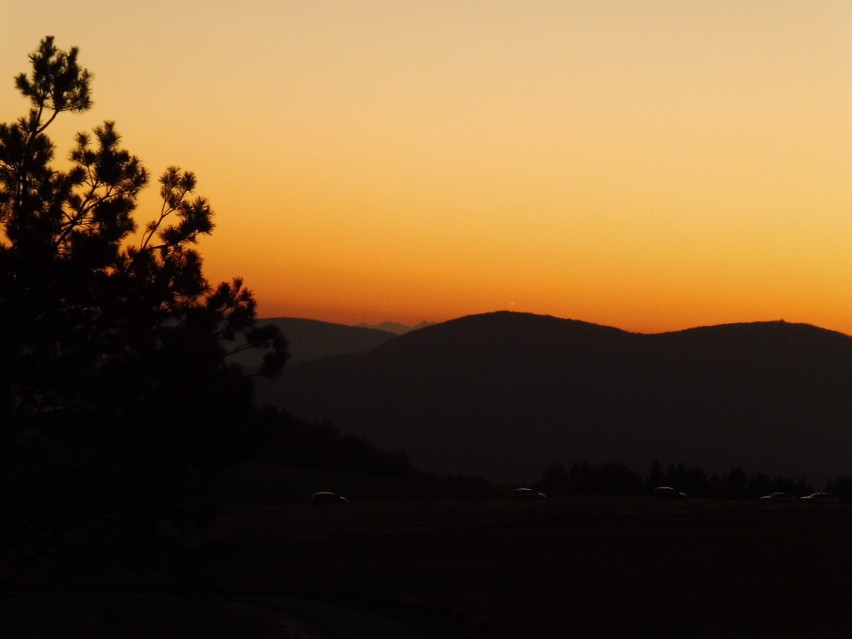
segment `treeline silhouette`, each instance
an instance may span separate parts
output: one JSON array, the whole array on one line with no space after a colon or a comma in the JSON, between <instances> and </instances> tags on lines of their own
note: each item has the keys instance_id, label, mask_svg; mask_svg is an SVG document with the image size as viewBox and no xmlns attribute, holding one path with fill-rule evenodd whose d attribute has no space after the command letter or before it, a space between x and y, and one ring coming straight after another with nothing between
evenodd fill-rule
<instances>
[{"instance_id":1,"label":"treeline silhouette","mask_svg":"<svg viewBox=\"0 0 852 639\"><path fill-rule=\"evenodd\" d=\"M773 492L783 492L800 497L816 491L804 475L797 479L786 477L771 477L765 473L749 474L738 466L723 474L709 474L699 467L690 468L682 463L670 463L666 466L655 460L645 478L623 463L609 462L599 464L579 460L566 469L562 463L555 463L543 471L541 478L533 486L543 492L577 494L638 496L649 494L656 486L670 486L695 498L739 500L753 500ZM823 489L837 496L840 501L852 502L852 478L841 474L829 480Z\"/></svg>"},{"instance_id":2,"label":"treeline silhouette","mask_svg":"<svg viewBox=\"0 0 852 639\"><path fill-rule=\"evenodd\" d=\"M244 447L235 453L232 462L263 462L312 472L317 471L334 474L333 480L351 499L353 486L357 485L360 498L379 499L425 500L446 499L483 499L500 497L507 493L508 487L496 484L480 476L460 474L441 474L416 468L411 464L407 453L392 453L363 438L342 434L330 420L314 421L301 419L284 410L266 406L257 410ZM358 475L375 477L381 481L370 482L367 491Z\"/></svg>"},{"instance_id":3,"label":"treeline silhouette","mask_svg":"<svg viewBox=\"0 0 852 639\"><path fill-rule=\"evenodd\" d=\"M480 476L461 476L451 475L443 477L414 468L406 453L392 453L363 438L343 434L330 420L314 421L302 419L283 409L268 406L259 410L248 444L238 456L242 458L306 469L344 473L354 473L385 477L409 477L430 478L438 484L477 486L483 494L491 494L497 487ZM535 489L549 493L624 496L649 495L656 486L670 486L694 498L733 500L754 500L773 492L782 492L799 497L815 492L817 488L803 475L797 478L769 475L765 473L749 473L739 467L733 467L725 474L708 473L699 467L689 467L682 463L664 463L654 460L645 477L622 462L595 463L587 461L576 461L567 468L560 461L543 470L539 480L532 485ZM842 502L852 502L852 477L839 473L820 489L832 493Z\"/></svg>"}]
</instances>

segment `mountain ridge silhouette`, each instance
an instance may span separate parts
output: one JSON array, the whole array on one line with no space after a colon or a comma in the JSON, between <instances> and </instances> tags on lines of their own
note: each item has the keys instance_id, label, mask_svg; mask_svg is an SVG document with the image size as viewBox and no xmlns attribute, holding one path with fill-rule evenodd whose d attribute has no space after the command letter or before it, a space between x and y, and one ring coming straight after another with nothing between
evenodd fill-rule
<instances>
[{"instance_id":1,"label":"mountain ridge silhouette","mask_svg":"<svg viewBox=\"0 0 852 639\"><path fill-rule=\"evenodd\" d=\"M377 346L383 342L396 337L396 333L366 326L352 326L304 318L282 317L272 317L259 320L259 324L271 324L277 326L288 341L291 362L310 361L333 355L364 352Z\"/></svg>"},{"instance_id":2,"label":"mountain ridge silhouette","mask_svg":"<svg viewBox=\"0 0 852 639\"><path fill-rule=\"evenodd\" d=\"M707 326L656 334L632 333L615 328L549 316L502 311L459 318L389 339L362 353L334 356L288 367L280 381L260 387L260 400L284 406L300 417L331 420L344 432L361 436L388 450L406 452L415 466L438 472L479 474L494 479L532 480L553 461L621 461L643 472L654 459L681 462L721 473L738 466L750 471L818 478L852 470L852 337L810 325L776 321Z\"/></svg>"}]
</instances>

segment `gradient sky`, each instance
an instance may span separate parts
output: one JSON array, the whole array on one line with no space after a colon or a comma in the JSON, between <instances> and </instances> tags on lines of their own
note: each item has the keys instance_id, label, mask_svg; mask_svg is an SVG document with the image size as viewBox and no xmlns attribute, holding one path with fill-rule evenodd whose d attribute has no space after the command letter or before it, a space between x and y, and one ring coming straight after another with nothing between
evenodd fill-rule
<instances>
[{"instance_id":1,"label":"gradient sky","mask_svg":"<svg viewBox=\"0 0 852 639\"><path fill-rule=\"evenodd\" d=\"M94 73L94 109L85 115L67 115L52 133L64 155L74 133L110 118L155 177L172 163L195 172L216 213L217 230L201 244L207 274L213 282L241 274L257 295L262 315L307 317L340 323L440 321L463 315L505 309L557 315L646 333L738 321L786 319L852 333L852 3L847 0L659 0L324 1L244 0L240 2L53 0L25 3L0 0L0 121L12 121L26 110L12 81L42 37L51 33L60 47L79 46L81 63ZM157 188L150 187L139 219L154 215Z\"/></svg>"}]
</instances>

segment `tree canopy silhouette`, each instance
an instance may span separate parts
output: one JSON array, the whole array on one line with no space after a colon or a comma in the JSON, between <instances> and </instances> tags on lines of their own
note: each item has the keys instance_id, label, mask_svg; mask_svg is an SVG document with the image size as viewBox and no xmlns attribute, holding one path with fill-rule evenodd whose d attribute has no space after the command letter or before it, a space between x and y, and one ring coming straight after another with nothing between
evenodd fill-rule
<instances>
[{"instance_id":1,"label":"tree canopy silhouette","mask_svg":"<svg viewBox=\"0 0 852 639\"><path fill-rule=\"evenodd\" d=\"M14 78L18 91L30 101L30 111L12 124L0 124L0 561L10 580L61 533L79 525L105 521L138 534L155 529L162 516L173 515L183 490L217 465L237 443L252 401L252 375L277 375L286 360L286 342L275 327L255 325L256 303L239 278L213 286L205 279L196 242L214 229L209 201L194 195L196 180L194 174L171 166L160 177L161 208L140 229L136 219L137 197L150 178L140 159L124 149L114 123L107 121L90 133L78 133L65 168L57 168L47 128L61 115L91 109L91 74L78 63L78 48L62 51L47 36L30 56L31 70ZM247 348L261 348L265 354L256 370L248 371L231 362L228 355Z\"/></svg>"}]
</instances>

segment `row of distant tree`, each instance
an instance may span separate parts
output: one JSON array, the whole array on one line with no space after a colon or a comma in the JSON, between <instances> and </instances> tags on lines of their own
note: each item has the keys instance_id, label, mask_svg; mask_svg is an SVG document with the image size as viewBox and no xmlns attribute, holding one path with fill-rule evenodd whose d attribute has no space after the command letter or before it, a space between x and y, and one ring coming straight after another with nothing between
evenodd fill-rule
<instances>
[{"instance_id":1,"label":"row of distant tree","mask_svg":"<svg viewBox=\"0 0 852 639\"><path fill-rule=\"evenodd\" d=\"M539 490L556 493L617 495L646 495L658 486L670 486L692 497L716 499L752 500L773 492L784 492L796 496L804 496L815 491L814 487L806 478L772 477L764 473L749 474L741 468L733 468L725 474L709 474L699 467L690 468L681 463L664 465L655 460L645 478L623 463L610 462L599 464L579 460L567 468L561 463L555 463L543 472L541 478L534 486ZM852 502L852 478L846 475L839 475L827 482L823 490L835 494L840 501Z\"/></svg>"},{"instance_id":2,"label":"row of distant tree","mask_svg":"<svg viewBox=\"0 0 852 639\"><path fill-rule=\"evenodd\" d=\"M596 463L579 460L568 467L561 463L555 463L546 469L534 486L538 490L551 493L636 496L647 495L657 486L670 486L694 498L738 500L754 500L773 492L782 492L797 496L808 495L818 489L803 475L797 478L770 475L763 473L750 474L738 467L731 468L727 473L708 473L699 467L689 467L682 463L663 464L655 460L645 476L621 462ZM331 421L310 422L294 417L285 410L266 408L255 425L252 443L245 452L247 457L268 462L310 469L393 477L424 475L412 467L405 453L390 453L361 438L341 434ZM838 474L819 489L835 494L842 502L852 502L852 477ZM487 483L482 478L466 478L468 482ZM464 478L446 478L460 481Z\"/></svg>"},{"instance_id":3,"label":"row of distant tree","mask_svg":"<svg viewBox=\"0 0 852 639\"><path fill-rule=\"evenodd\" d=\"M670 486L694 498L738 500L754 500L773 492L783 492L795 496L808 495L818 489L803 475L795 478L756 473L751 474L738 467L731 468L727 473L708 473L699 467L689 467L682 463L663 464L655 460L645 476L624 464L617 462L596 463L578 460L566 468L563 463L555 463L546 469L534 486L538 490L553 493L636 496L650 494L656 486ZM365 439L343 434L330 421L310 422L295 417L285 410L267 408L262 410L253 430L252 442L244 452L244 457L279 464L310 469L393 477L404 477L424 474L412 467L406 453L389 453ZM852 502L852 478L841 474L831 479L819 489L836 495L841 502ZM467 482L486 483L484 479L468 477ZM450 478L446 480L461 481L466 478Z\"/></svg>"}]
</instances>

